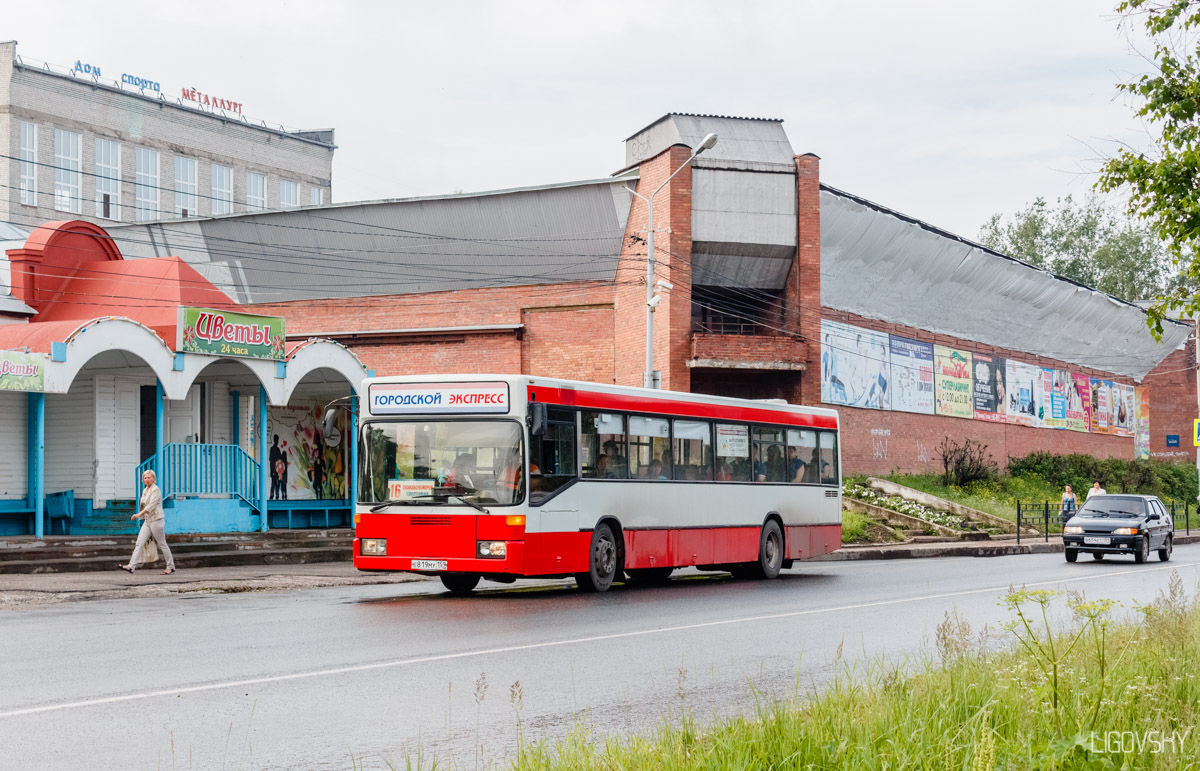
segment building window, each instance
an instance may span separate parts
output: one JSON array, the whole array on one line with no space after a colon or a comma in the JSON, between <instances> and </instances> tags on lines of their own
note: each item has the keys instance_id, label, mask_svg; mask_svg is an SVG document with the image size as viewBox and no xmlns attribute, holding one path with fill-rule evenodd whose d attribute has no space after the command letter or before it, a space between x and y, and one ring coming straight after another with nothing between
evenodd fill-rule
<instances>
[{"instance_id":1,"label":"building window","mask_svg":"<svg viewBox=\"0 0 1200 771\"><path fill-rule=\"evenodd\" d=\"M159 155L157 151L145 148L137 147L135 155L135 193L136 215L137 221L143 221L157 219L159 214Z\"/></svg>"},{"instance_id":2,"label":"building window","mask_svg":"<svg viewBox=\"0 0 1200 771\"><path fill-rule=\"evenodd\" d=\"M298 189L298 183L286 180L280 180L280 203L281 207L297 207L299 204Z\"/></svg>"},{"instance_id":3,"label":"building window","mask_svg":"<svg viewBox=\"0 0 1200 771\"><path fill-rule=\"evenodd\" d=\"M20 203L37 207L37 124L22 121L20 125L20 146L19 150L20 166Z\"/></svg>"},{"instance_id":4,"label":"building window","mask_svg":"<svg viewBox=\"0 0 1200 771\"><path fill-rule=\"evenodd\" d=\"M783 300L779 293L743 287L722 287L693 285L692 292L692 332L726 335L762 335L775 333L782 325ZM731 276L713 274L713 278L724 278L735 284Z\"/></svg>"},{"instance_id":5,"label":"building window","mask_svg":"<svg viewBox=\"0 0 1200 771\"><path fill-rule=\"evenodd\" d=\"M181 157L175 157L175 215L181 217L197 216L199 212L197 206L197 160Z\"/></svg>"},{"instance_id":6,"label":"building window","mask_svg":"<svg viewBox=\"0 0 1200 771\"><path fill-rule=\"evenodd\" d=\"M318 187L310 188L310 205L317 206L323 205L323 189Z\"/></svg>"},{"instance_id":7,"label":"building window","mask_svg":"<svg viewBox=\"0 0 1200 771\"><path fill-rule=\"evenodd\" d=\"M233 209L232 204L232 168L212 163L211 173L212 177L212 213L215 215L231 213Z\"/></svg>"},{"instance_id":8,"label":"building window","mask_svg":"<svg viewBox=\"0 0 1200 771\"><path fill-rule=\"evenodd\" d=\"M95 190L96 216L105 219L120 220L120 144L112 140L96 137L95 142L96 183Z\"/></svg>"},{"instance_id":9,"label":"building window","mask_svg":"<svg viewBox=\"0 0 1200 771\"><path fill-rule=\"evenodd\" d=\"M80 213L81 173L81 134L55 128L55 210L73 213Z\"/></svg>"},{"instance_id":10,"label":"building window","mask_svg":"<svg viewBox=\"0 0 1200 771\"><path fill-rule=\"evenodd\" d=\"M248 172L246 178L246 201L247 209L251 211L260 211L266 209L266 196L265 187L266 179L264 175Z\"/></svg>"}]
</instances>

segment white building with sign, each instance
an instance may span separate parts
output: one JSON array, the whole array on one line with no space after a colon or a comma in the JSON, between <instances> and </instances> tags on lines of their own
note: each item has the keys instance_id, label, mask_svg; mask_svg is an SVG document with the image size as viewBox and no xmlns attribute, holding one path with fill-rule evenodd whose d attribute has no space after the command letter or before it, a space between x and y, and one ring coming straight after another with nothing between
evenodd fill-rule
<instances>
[{"instance_id":1,"label":"white building with sign","mask_svg":"<svg viewBox=\"0 0 1200 771\"><path fill-rule=\"evenodd\" d=\"M0 42L0 135L5 149L0 153L0 220L31 229L46 221L83 220L105 224L171 220L330 203L334 134L332 129L301 131L247 118L236 94L209 94L189 84L158 82L139 62L86 63L57 66L20 57L14 41Z\"/></svg>"},{"instance_id":2,"label":"white building with sign","mask_svg":"<svg viewBox=\"0 0 1200 771\"><path fill-rule=\"evenodd\" d=\"M176 256L126 261L104 229L80 220L39 227L17 246L5 243L12 291L7 297L25 309L7 315L0 306L0 435L7 438L0 460L0 535L133 533L138 525L130 520L144 470L155 469L167 509L168 532L239 532L272 528L346 526L350 525L358 393L363 378L372 374L347 347L326 339L287 340L283 318L240 313L232 300Z\"/></svg>"}]
</instances>

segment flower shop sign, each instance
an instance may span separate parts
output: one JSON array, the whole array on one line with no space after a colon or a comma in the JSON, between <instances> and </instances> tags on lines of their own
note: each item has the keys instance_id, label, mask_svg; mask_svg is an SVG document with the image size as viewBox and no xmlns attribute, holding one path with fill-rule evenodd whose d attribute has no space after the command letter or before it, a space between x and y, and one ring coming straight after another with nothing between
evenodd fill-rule
<instances>
[{"instance_id":1,"label":"flower shop sign","mask_svg":"<svg viewBox=\"0 0 1200 771\"><path fill-rule=\"evenodd\" d=\"M180 307L177 328L177 351L203 354L281 360L285 354L284 318L280 317L260 316L203 308Z\"/></svg>"},{"instance_id":2,"label":"flower shop sign","mask_svg":"<svg viewBox=\"0 0 1200 771\"><path fill-rule=\"evenodd\" d=\"M46 357L40 354L28 353L21 351L0 351L0 390L40 392L44 391Z\"/></svg>"}]
</instances>

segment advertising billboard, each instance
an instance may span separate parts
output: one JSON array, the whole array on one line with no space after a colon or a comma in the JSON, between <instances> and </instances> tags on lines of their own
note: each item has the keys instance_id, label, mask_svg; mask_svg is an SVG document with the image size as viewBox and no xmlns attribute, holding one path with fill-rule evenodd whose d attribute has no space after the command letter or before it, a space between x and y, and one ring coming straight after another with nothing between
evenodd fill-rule
<instances>
[{"instance_id":1,"label":"advertising billboard","mask_svg":"<svg viewBox=\"0 0 1200 771\"><path fill-rule=\"evenodd\" d=\"M935 406L936 414L955 417L972 418L974 413L972 395L971 352L940 346L934 346Z\"/></svg>"},{"instance_id":2,"label":"advertising billboard","mask_svg":"<svg viewBox=\"0 0 1200 771\"><path fill-rule=\"evenodd\" d=\"M932 344L892 335L890 339L890 355L892 390L891 397L892 410L924 414L934 414L935 407L933 362L934 356Z\"/></svg>"},{"instance_id":3,"label":"advertising billboard","mask_svg":"<svg viewBox=\"0 0 1200 771\"><path fill-rule=\"evenodd\" d=\"M889 338L887 334L842 323L823 320L821 324L821 399L827 404L885 410L890 409L890 371Z\"/></svg>"}]
</instances>

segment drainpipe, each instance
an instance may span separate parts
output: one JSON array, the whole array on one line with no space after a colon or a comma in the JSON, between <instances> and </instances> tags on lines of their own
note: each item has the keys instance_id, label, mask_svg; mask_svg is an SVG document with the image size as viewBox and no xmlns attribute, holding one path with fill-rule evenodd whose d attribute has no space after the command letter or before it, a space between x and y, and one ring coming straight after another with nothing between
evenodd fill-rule
<instances>
[{"instance_id":1,"label":"drainpipe","mask_svg":"<svg viewBox=\"0 0 1200 771\"><path fill-rule=\"evenodd\" d=\"M30 392L28 396L28 422L27 426L28 444L27 464L28 468L28 483L27 496L34 511L34 534L36 539L41 540L44 536L44 456L45 434L45 393Z\"/></svg>"},{"instance_id":2,"label":"drainpipe","mask_svg":"<svg viewBox=\"0 0 1200 771\"><path fill-rule=\"evenodd\" d=\"M165 393L161 380L156 379L156 398L155 453L153 465L157 484L162 491L166 486L166 481L163 477L164 464L165 408ZM135 499L139 493L135 485Z\"/></svg>"},{"instance_id":3,"label":"drainpipe","mask_svg":"<svg viewBox=\"0 0 1200 771\"><path fill-rule=\"evenodd\" d=\"M261 384L259 388L258 411L258 441L260 466L259 485L259 508L261 516L260 532L267 532L269 528L268 523L269 472L268 465L267 391Z\"/></svg>"},{"instance_id":4,"label":"drainpipe","mask_svg":"<svg viewBox=\"0 0 1200 771\"><path fill-rule=\"evenodd\" d=\"M350 401L349 436L350 445L348 466L345 470L347 477L347 483L346 487L349 500L350 514L350 522L352 531L356 531L355 515L357 495L358 439L358 410L359 400L358 396L352 396Z\"/></svg>"}]
</instances>

